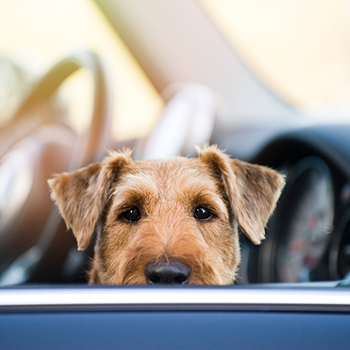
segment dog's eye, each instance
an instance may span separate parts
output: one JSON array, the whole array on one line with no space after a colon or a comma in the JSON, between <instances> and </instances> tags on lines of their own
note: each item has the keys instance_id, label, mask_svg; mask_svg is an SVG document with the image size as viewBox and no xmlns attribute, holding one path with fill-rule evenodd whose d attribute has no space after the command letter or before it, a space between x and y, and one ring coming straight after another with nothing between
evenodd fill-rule
<instances>
[{"instance_id":1,"label":"dog's eye","mask_svg":"<svg viewBox=\"0 0 350 350\"><path fill-rule=\"evenodd\" d=\"M122 213L122 216L126 221L131 222L135 222L139 221L139 220L141 216L140 212L138 208L132 208Z\"/></svg>"},{"instance_id":2,"label":"dog's eye","mask_svg":"<svg viewBox=\"0 0 350 350\"><path fill-rule=\"evenodd\" d=\"M194 217L199 220L209 220L213 216L212 212L208 209L204 207L196 207L194 211Z\"/></svg>"}]
</instances>

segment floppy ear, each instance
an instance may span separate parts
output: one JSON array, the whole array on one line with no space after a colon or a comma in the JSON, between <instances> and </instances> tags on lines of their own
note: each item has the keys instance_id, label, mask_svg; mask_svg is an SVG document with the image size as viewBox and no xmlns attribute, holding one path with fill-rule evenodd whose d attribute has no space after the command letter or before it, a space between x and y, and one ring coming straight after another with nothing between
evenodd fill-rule
<instances>
[{"instance_id":1,"label":"floppy ear","mask_svg":"<svg viewBox=\"0 0 350 350\"><path fill-rule=\"evenodd\" d=\"M131 161L131 151L119 152L110 153L101 163L92 164L86 167L70 173L62 173L57 175L48 181L51 191L51 198L55 201L59 208L60 213L64 220L68 228L71 228L76 239L79 250L85 250L88 246L100 216L108 200L109 191L122 167L126 164Z\"/></svg>"},{"instance_id":2,"label":"floppy ear","mask_svg":"<svg viewBox=\"0 0 350 350\"><path fill-rule=\"evenodd\" d=\"M198 151L200 159L209 165L223 185L233 214L242 230L252 242L258 245L265 236L265 227L270 216L272 214L285 183L284 176L276 171L263 166L255 165L243 162L235 159L231 159L215 146L210 146Z\"/></svg>"}]
</instances>

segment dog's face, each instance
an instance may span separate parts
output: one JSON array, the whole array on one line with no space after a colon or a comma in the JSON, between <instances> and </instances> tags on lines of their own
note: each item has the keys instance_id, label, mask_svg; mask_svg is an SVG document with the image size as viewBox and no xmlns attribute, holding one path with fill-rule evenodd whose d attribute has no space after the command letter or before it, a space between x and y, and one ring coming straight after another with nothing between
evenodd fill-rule
<instances>
[{"instance_id":1,"label":"dog's face","mask_svg":"<svg viewBox=\"0 0 350 350\"><path fill-rule=\"evenodd\" d=\"M283 176L270 169L233 160L213 146L199 151L199 158L187 158L177 157L164 160L132 161L130 152L112 153L103 161L74 172L61 174L49 181L52 190L52 194L68 227L72 228L80 249L86 249L94 231L98 227L95 254L90 273L90 283L117 284L227 284L233 283L240 258L237 224L256 245L264 238L264 227L274 208L284 183Z\"/></svg>"}]
</instances>

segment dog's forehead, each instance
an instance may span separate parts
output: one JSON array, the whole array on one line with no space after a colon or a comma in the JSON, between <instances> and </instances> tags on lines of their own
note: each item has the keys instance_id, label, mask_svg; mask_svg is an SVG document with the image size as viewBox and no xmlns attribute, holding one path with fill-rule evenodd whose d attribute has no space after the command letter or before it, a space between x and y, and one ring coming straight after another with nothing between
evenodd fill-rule
<instances>
[{"instance_id":1,"label":"dog's forehead","mask_svg":"<svg viewBox=\"0 0 350 350\"><path fill-rule=\"evenodd\" d=\"M116 189L118 192L124 190L131 191L136 191L141 189L150 193L155 193L160 191L163 193L178 193L190 191L195 192L218 193L218 189L219 185L217 180L209 170L208 166L195 158L190 158L177 157L173 158L160 160L134 161L125 168L118 182Z\"/></svg>"},{"instance_id":2,"label":"dog's forehead","mask_svg":"<svg viewBox=\"0 0 350 350\"><path fill-rule=\"evenodd\" d=\"M154 179L158 186L179 185L189 181L208 182L213 183L213 179L206 165L203 164L196 159L179 157L173 157L175 158L134 162L133 167L125 174L124 179L136 179L138 178L142 181L145 177Z\"/></svg>"}]
</instances>

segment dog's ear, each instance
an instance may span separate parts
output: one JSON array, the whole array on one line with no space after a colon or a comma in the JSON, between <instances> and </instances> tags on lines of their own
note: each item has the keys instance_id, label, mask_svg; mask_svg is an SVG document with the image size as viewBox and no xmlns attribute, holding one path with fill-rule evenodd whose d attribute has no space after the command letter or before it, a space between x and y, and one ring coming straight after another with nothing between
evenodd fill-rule
<instances>
[{"instance_id":1,"label":"dog's ear","mask_svg":"<svg viewBox=\"0 0 350 350\"><path fill-rule=\"evenodd\" d=\"M131 152L127 150L122 152L114 152L109 154L102 162L93 164L86 167L70 173L62 173L57 175L48 181L51 191L51 198L57 203L60 212L68 228L72 229L73 233L76 238L79 250L85 250L88 246L100 216L108 200L109 191L121 170L121 168L131 161Z\"/></svg>"},{"instance_id":2,"label":"dog's ear","mask_svg":"<svg viewBox=\"0 0 350 350\"><path fill-rule=\"evenodd\" d=\"M270 216L272 214L285 183L284 176L280 174L276 171L263 166L255 165L243 162L235 159L231 159L214 145L203 149L198 149L199 158L209 165L209 166L222 183L224 187L232 212L242 230L252 242L258 245L265 236L265 227Z\"/></svg>"}]
</instances>

